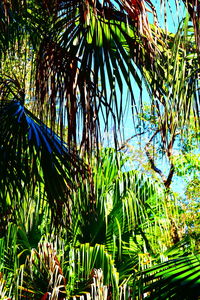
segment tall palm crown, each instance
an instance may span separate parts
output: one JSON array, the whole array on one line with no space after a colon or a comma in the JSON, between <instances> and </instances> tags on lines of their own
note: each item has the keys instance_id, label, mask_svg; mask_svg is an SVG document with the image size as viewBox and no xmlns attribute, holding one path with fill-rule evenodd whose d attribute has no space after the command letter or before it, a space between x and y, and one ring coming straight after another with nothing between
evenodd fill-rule
<instances>
[{"instance_id":1,"label":"tall palm crown","mask_svg":"<svg viewBox=\"0 0 200 300\"><path fill-rule=\"evenodd\" d=\"M28 100L32 102L32 108L39 118L54 129L59 126L61 138L67 129L67 140L69 149L78 144L83 151L88 151L100 143L100 122L104 121L105 127L109 129L111 122L116 133L122 124L125 104L126 91L129 90L130 98L129 104L136 113L140 110L140 105L136 102L134 90L138 87L142 90L142 83L141 76L145 76L150 85L151 94L155 100L155 89L160 90L160 96L157 91L158 101L162 102L161 97L164 91L162 86L157 86L156 78L166 86L168 78L163 77L162 65L155 62L166 58L158 44L163 35L158 29L155 9L150 1L116 1L1 1L1 37L0 54L3 59L7 58L6 62L1 66L2 72L1 90L2 98L8 98L8 93L12 92L14 97L23 102ZM154 27L149 24L147 16L149 12L154 16ZM16 68L16 78L9 76L12 68ZM152 73L146 77L146 71ZM165 47L169 47L166 39Z\"/></svg>"},{"instance_id":2,"label":"tall palm crown","mask_svg":"<svg viewBox=\"0 0 200 300\"><path fill-rule=\"evenodd\" d=\"M140 1L54 1L50 2L44 1L17 1L10 2L2 1L1 38L1 55L7 54L11 60L15 60L17 55L19 60L24 59L24 67L21 71L22 78L13 79L19 94L19 98L23 98L23 91L27 95L25 84L27 77L26 73L28 66L27 59L32 60L31 87L31 91L35 96L35 103L39 117L54 128L58 120L62 131L63 124L68 127L67 138L69 147L77 143L79 126L81 134L79 142L84 149L88 150L94 142L98 145L99 129L99 115L102 114L107 125L108 118L113 118L115 126L119 125L123 115L122 106L123 85L125 81L131 93L131 103L135 106L131 77L135 78L137 84L141 87L141 81L137 68L141 69L142 65L146 59L151 65L151 57L154 50L153 39L147 17L145 3ZM148 0L146 4L152 8L153 14L154 8ZM149 48L149 53L143 49ZM119 93L115 92L118 86Z\"/></svg>"},{"instance_id":3,"label":"tall palm crown","mask_svg":"<svg viewBox=\"0 0 200 300\"><path fill-rule=\"evenodd\" d=\"M140 72L145 61L151 69L153 62L153 57L156 51L146 13L145 3L140 1L27 1L1 1L1 21L0 55L1 59L0 90L1 103L6 104L10 101L14 101L11 106L2 107L1 117L3 129L1 133L1 156L4 163L1 174L2 181L2 195L5 195L8 186L9 195L14 194L18 199L18 190L14 191L11 182L15 182L23 195L23 187L30 189L30 177L34 178L33 193L42 172L49 200L57 213L60 217L59 208L65 203L65 199L70 195L69 191L73 186L72 181L76 181L75 172L80 171L77 165L77 152L89 154L100 146L102 119L108 131L111 121L114 128L115 143L117 143L117 132L122 123L124 106L124 83L131 94L131 105L137 109L131 79L135 79L135 84L141 88ZM11 157L16 158L17 164L15 169L10 161ZM59 182L58 187L54 186L51 177ZM147 0L146 4L155 12L151 3ZM66 171L59 164L59 160L63 164ZM60 138L52 132L56 130ZM50 160L54 164L49 168ZM37 168L37 175L33 175ZM19 175L17 169L21 170Z\"/></svg>"}]
</instances>

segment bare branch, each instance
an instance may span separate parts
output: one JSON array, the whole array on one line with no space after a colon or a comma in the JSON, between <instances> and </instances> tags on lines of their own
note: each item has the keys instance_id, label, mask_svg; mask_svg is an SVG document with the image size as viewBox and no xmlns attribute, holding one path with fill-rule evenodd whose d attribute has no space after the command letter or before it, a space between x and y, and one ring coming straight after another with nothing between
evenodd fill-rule
<instances>
[{"instance_id":1,"label":"bare branch","mask_svg":"<svg viewBox=\"0 0 200 300\"><path fill-rule=\"evenodd\" d=\"M117 151L119 151L125 148L128 142L132 139L138 136L145 134L147 132L143 132L136 134L132 136L125 141L120 148L117 149Z\"/></svg>"},{"instance_id":2,"label":"bare branch","mask_svg":"<svg viewBox=\"0 0 200 300\"><path fill-rule=\"evenodd\" d=\"M150 163L151 167L155 172L159 174L163 181L164 184L167 180L167 179L163 173L160 169L156 167L153 156L150 154L149 149L150 145L152 141L159 132L161 130L157 129L152 136L148 142L145 147L145 151L148 159Z\"/></svg>"},{"instance_id":3,"label":"bare branch","mask_svg":"<svg viewBox=\"0 0 200 300\"><path fill-rule=\"evenodd\" d=\"M160 131L161 130L157 129L152 136L148 142L145 147L146 154L152 169L157 173L159 174L167 190L169 188L171 184L174 173L175 170L174 165L171 159L172 153L172 149L174 142L175 138L175 134L168 148L168 150L166 153L168 158L170 162L170 170L168 175L166 179L166 177L160 169L156 167L153 156L150 154L149 149L151 143L155 137Z\"/></svg>"}]
</instances>

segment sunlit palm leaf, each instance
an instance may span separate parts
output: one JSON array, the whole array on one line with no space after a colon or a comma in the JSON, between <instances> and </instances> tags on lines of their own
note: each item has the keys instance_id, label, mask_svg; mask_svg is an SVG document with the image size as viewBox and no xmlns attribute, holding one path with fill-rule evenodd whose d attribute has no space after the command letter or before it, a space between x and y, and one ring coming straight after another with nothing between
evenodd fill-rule
<instances>
[{"instance_id":1,"label":"sunlit palm leaf","mask_svg":"<svg viewBox=\"0 0 200 300\"><path fill-rule=\"evenodd\" d=\"M1 227L1 233L3 233L3 237L0 238L0 297L1 299L5 299L13 294L17 295L17 282L15 282L15 274L17 274L19 270L19 261L17 256L18 252L17 230L17 226L10 223L8 223L7 226L6 230L3 231Z\"/></svg>"},{"instance_id":2,"label":"sunlit palm leaf","mask_svg":"<svg viewBox=\"0 0 200 300\"><path fill-rule=\"evenodd\" d=\"M199 29L200 21L200 2L199 0L195 0L189 1L183 0L184 3L187 8L190 15L190 17L193 23L195 37L197 48L197 52L199 57L198 58L200 63L200 37L199 39L200 33Z\"/></svg>"},{"instance_id":3,"label":"sunlit palm leaf","mask_svg":"<svg viewBox=\"0 0 200 300\"><path fill-rule=\"evenodd\" d=\"M149 143L145 147L147 156L152 167L162 178L163 182L168 189L170 186L174 172L173 151L176 142L180 140L180 136L186 131L188 131L192 118L195 120L195 125L198 132L199 124L199 93L198 89L199 83L199 74L198 59L195 47L195 41L189 25L188 15L182 22L176 34L170 34L161 29L162 34L166 41L158 41L158 46L162 53L157 59L152 70L146 70L146 77L153 96L151 106L151 113L154 117L149 122L154 130L154 133L151 133L151 138ZM170 170L166 178L164 175L154 164L154 157L149 153L149 145L156 141L159 142L170 166Z\"/></svg>"},{"instance_id":4,"label":"sunlit palm leaf","mask_svg":"<svg viewBox=\"0 0 200 300\"><path fill-rule=\"evenodd\" d=\"M69 262L66 266L67 273L66 274L66 278L69 278L68 285L69 290L73 289L71 293L72 294L78 293L81 294L81 292L86 291L91 292L91 285L93 285L94 281L95 274L94 270L101 269L103 272L104 277L103 282L104 285L111 286L111 293L114 297L118 297L118 285L119 275L118 273L111 255L107 253L104 245L97 244L93 247L88 244L83 244L78 248L71 248L69 254ZM75 282L79 283L78 284L78 288L74 289Z\"/></svg>"},{"instance_id":5,"label":"sunlit palm leaf","mask_svg":"<svg viewBox=\"0 0 200 300\"><path fill-rule=\"evenodd\" d=\"M167 233L169 229L169 221L167 215L168 212L165 206L163 190L149 179L135 171L124 172L119 170L119 164L121 169L128 158L121 153L116 153L115 149L105 149L100 152L99 164L93 165L93 171L94 197L95 201L91 208L90 197L88 191L90 190L84 182L79 188L74 195L73 203L77 203L72 212L72 218L74 226L74 243L78 240L83 243L89 242L93 245L97 243L105 244L106 248L115 260L116 265L119 271L120 280L133 273L133 269L139 268L139 260L138 253L148 252L150 259L154 259L158 255L157 251L167 243L171 243ZM158 246L157 239L160 234L162 234L162 240Z\"/></svg>"}]
</instances>

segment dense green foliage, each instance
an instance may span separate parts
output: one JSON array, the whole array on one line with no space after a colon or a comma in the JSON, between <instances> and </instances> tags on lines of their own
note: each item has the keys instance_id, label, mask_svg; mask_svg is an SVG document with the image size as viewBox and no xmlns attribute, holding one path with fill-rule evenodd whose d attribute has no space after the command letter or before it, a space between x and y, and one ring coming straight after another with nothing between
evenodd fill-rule
<instances>
[{"instance_id":1,"label":"dense green foliage","mask_svg":"<svg viewBox=\"0 0 200 300\"><path fill-rule=\"evenodd\" d=\"M56 0L52 1L38 0L0 0L0 234L0 299L84 299L102 300L149 299L196 299L200 296L199 287L199 250L200 224L198 216L199 210L199 152L198 148L199 112L199 50L199 6L193 2L183 1L185 9L176 32L172 33L158 25L155 6L149 1L127 0L94 1L90 0ZM123 129L127 110L132 111L133 130L125 141ZM185 191L181 194L173 191L173 184L185 180ZM103 141L110 129L112 146L105 147ZM142 136L138 147L129 141ZM166 1L161 1L167 19ZM150 14L154 24L150 24L148 20ZM166 165L165 170L161 163L162 158Z\"/></svg>"}]
</instances>

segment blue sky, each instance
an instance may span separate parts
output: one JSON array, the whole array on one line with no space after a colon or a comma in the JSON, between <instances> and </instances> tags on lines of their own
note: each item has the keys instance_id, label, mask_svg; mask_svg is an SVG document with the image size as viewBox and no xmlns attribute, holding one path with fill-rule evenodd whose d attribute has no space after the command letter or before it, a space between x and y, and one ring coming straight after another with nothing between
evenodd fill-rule
<instances>
[{"instance_id":1,"label":"blue sky","mask_svg":"<svg viewBox=\"0 0 200 300\"><path fill-rule=\"evenodd\" d=\"M157 14L159 25L164 28L167 27L168 31L172 32L176 32L177 29L180 22L182 18L183 15L184 17L185 8L182 1L178 0L171 0L165 1L155 0L150 1L152 2L155 7ZM151 15L149 14L150 19L149 17L150 23L152 20ZM165 18L166 20L168 22L165 22Z\"/></svg>"},{"instance_id":2,"label":"blue sky","mask_svg":"<svg viewBox=\"0 0 200 300\"><path fill-rule=\"evenodd\" d=\"M153 3L155 7L157 13L159 25L164 28L171 32L175 33L177 30L180 22L185 12L185 9L183 5L179 4L180 1L168 1L171 5L166 5L165 1L162 1L162 5L160 5L160 0L154 0ZM126 112L124 126L124 138L125 140L129 138L135 134L135 129L133 123L132 113L130 107ZM134 93L136 99L136 103L140 101L140 97L142 96L143 102L150 103L149 96L145 87L143 84L142 94L141 96L140 91L133 79ZM185 183L183 179L177 176L174 176L172 186L173 190L183 196L184 191L185 187ZM133 139L128 143L134 147L134 148L139 150L138 142L141 141L141 149L144 149L144 147L149 138L146 134L141 137ZM166 175L168 174L169 166L166 160L161 158L157 161L157 165ZM150 22L154 21L150 13L149 18ZM126 92L124 92L124 98L127 98ZM108 145L111 141L111 139L108 139ZM146 156L143 150L144 158ZM133 164L134 167L134 161Z\"/></svg>"}]
</instances>

